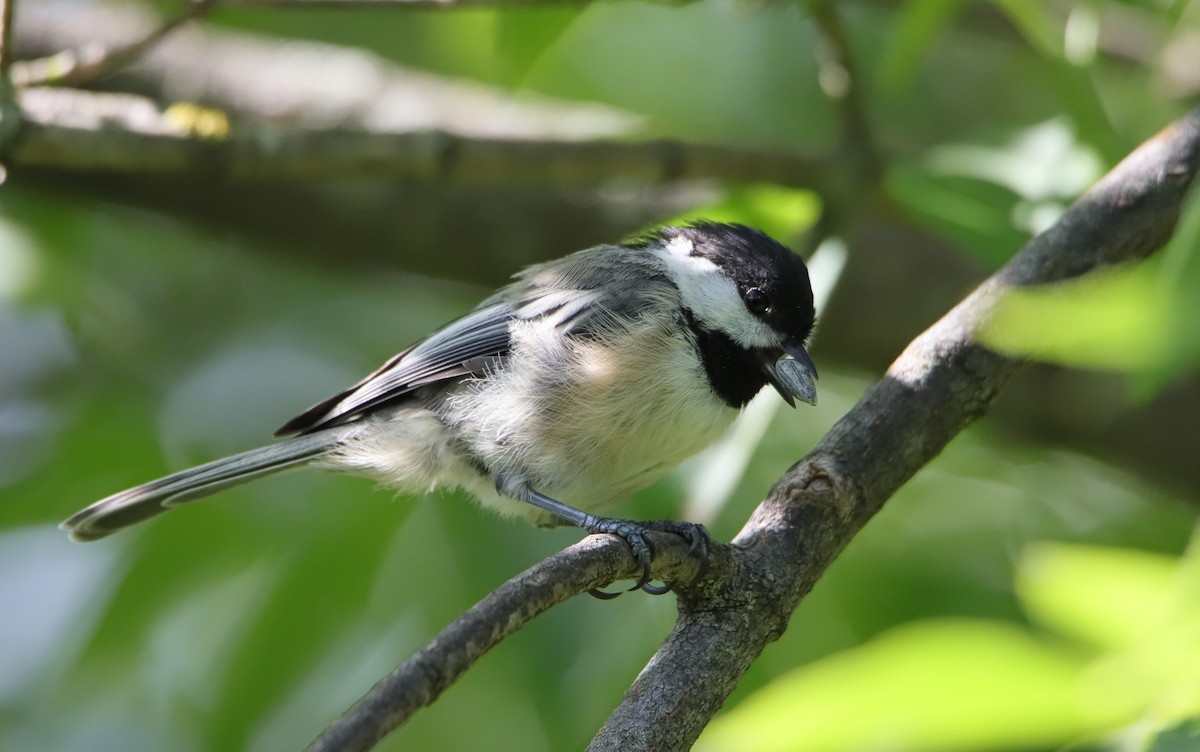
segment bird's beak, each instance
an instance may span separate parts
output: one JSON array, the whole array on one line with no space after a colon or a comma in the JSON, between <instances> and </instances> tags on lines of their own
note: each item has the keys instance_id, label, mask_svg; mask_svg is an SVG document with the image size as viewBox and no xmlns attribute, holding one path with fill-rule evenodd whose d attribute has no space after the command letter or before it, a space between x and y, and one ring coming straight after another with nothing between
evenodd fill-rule
<instances>
[{"instance_id":1,"label":"bird's beak","mask_svg":"<svg viewBox=\"0 0 1200 752\"><path fill-rule=\"evenodd\" d=\"M816 368L808 354L802 345L784 344L784 354L778 357L768 356L763 365L767 379L789 405L794 407L796 399L813 406L817 404L817 396L815 382L818 376Z\"/></svg>"}]
</instances>

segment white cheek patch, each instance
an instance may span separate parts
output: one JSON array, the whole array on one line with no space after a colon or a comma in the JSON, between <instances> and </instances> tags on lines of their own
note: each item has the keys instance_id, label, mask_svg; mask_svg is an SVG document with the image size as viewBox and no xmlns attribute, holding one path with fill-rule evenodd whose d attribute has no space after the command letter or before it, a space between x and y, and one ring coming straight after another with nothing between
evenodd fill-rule
<instances>
[{"instance_id":1,"label":"white cheek patch","mask_svg":"<svg viewBox=\"0 0 1200 752\"><path fill-rule=\"evenodd\" d=\"M656 254L665 262L667 272L680 291L683 303L706 328L725 333L741 346L749 348L778 346L782 339L772 328L752 315L746 308L736 285L711 260L691 254L694 245L687 238L675 237Z\"/></svg>"}]
</instances>

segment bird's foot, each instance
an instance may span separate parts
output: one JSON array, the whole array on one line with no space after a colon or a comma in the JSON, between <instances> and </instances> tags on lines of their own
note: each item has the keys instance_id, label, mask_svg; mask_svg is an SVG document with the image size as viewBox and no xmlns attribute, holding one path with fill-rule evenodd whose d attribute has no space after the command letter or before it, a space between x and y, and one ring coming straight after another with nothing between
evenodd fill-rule
<instances>
[{"instance_id":1,"label":"bird's foot","mask_svg":"<svg viewBox=\"0 0 1200 752\"><path fill-rule=\"evenodd\" d=\"M583 526L590 534L605 533L617 536L627 543L642 569L641 577L629 590L640 590L653 595L665 594L671 590L670 583L659 586L650 584L650 572L653 550L645 535L646 531L655 531L673 533L686 539L690 542L689 553L696 556L700 563L700 573L704 571L708 561L710 536L702 524L670 520L648 521L635 521L617 518L596 517L589 515ZM619 596L622 592L609 592L593 588L588 594L601 599L611 599Z\"/></svg>"}]
</instances>

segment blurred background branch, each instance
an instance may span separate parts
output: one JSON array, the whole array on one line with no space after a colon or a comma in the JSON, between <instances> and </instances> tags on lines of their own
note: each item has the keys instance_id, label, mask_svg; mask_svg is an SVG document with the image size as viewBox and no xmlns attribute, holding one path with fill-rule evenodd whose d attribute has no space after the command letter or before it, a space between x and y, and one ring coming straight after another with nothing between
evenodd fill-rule
<instances>
[{"instance_id":1,"label":"blurred background branch","mask_svg":"<svg viewBox=\"0 0 1200 752\"><path fill-rule=\"evenodd\" d=\"M424 8L443 9L500 8L516 8L545 5L585 5L592 0L225 0L225 4L234 7L297 8L325 8L384 7L390 6L418 9Z\"/></svg>"},{"instance_id":2,"label":"blurred background branch","mask_svg":"<svg viewBox=\"0 0 1200 752\"><path fill-rule=\"evenodd\" d=\"M29 89L20 99L27 126L6 157L20 167L115 173L164 174L224 182L311 179L345 176L373 176L411 180L490 184L593 185L619 179L651 184L668 182L715 180L736 181L766 180L782 185L819 185L829 172L826 162L780 154L662 140L647 142L533 140L510 135L497 138L462 136L453 131L418 129L394 132L245 126L232 129L221 111L177 105L160 112L152 100L131 95L59 89ZM473 113L470 123L489 119L486 110Z\"/></svg>"},{"instance_id":3,"label":"blurred background branch","mask_svg":"<svg viewBox=\"0 0 1200 752\"><path fill-rule=\"evenodd\" d=\"M13 26L13 9L14 3L10 0L3 0L0 4L0 76L7 79L14 59L14 53L12 48Z\"/></svg>"},{"instance_id":4,"label":"blurred background branch","mask_svg":"<svg viewBox=\"0 0 1200 752\"><path fill-rule=\"evenodd\" d=\"M836 3L825 0L816 0L810 4L810 11L821 33L821 44L817 50L820 65L818 79L825 94L837 104L841 130L841 141L838 150L843 174L850 176L854 183L849 189L856 194L855 203L863 203L862 195L874 192L884 172L885 164L878 151L867 111L868 96L862 89L864 83L854 56Z\"/></svg>"},{"instance_id":5,"label":"blurred background branch","mask_svg":"<svg viewBox=\"0 0 1200 752\"><path fill-rule=\"evenodd\" d=\"M15 66L12 75L14 86L23 87L47 85L82 86L135 62L174 30L191 20L201 16L214 5L206 0L194 0L187 9L173 17L165 19L139 38L118 46L104 46L93 39L76 49L63 50L47 57L22 61Z\"/></svg>"}]
</instances>

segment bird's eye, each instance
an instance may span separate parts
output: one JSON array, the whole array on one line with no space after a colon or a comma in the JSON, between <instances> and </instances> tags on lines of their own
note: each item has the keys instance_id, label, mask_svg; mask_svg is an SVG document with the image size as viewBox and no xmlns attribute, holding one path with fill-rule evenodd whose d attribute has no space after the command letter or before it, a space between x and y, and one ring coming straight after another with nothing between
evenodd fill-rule
<instances>
[{"instance_id":1,"label":"bird's eye","mask_svg":"<svg viewBox=\"0 0 1200 752\"><path fill-rule=\"evenodd\" d=\"M770 312L771 308L771 301L769 296L760 288L751 288L744 293L744 300L747 307L751 312L757 315L762 315Z\"/></svg>"}]
</instances>

